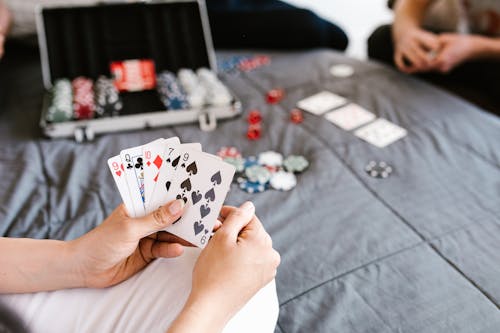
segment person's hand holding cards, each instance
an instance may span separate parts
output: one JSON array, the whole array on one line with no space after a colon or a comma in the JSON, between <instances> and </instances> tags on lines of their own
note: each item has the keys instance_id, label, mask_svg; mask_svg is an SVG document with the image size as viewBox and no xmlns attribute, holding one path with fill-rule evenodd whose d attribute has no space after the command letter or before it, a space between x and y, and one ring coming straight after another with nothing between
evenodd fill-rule
<instances>
[{"instance_id":1,"label":"person's hand holding cards","mask_svg":"<svg viewBox=\"0 0 500 333\"><path fill-rule=\"evenodd\" d=\"M204 248L212 235L213 229L217 222L217 218L230 187L235 171L234 167L215 156L201 151L201 145L197 143L181 144L177 137L166 139L159 139L144 145L123 150L116 156L109 159L108 163L121 196L129 215L133 217L142 217L156 210L163 205L176 199L183 201L186 207L183 216L165 230L200 248Z\"/></svg>"}]
</instances>

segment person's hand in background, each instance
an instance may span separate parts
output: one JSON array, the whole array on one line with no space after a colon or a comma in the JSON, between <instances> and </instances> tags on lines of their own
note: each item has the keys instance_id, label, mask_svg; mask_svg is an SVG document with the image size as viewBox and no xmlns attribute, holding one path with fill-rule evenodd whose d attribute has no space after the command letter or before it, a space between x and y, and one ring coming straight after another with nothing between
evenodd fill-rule
<instances>
[{"instance_id":1,"label":"person's hand in background","mask_svg":"<svg viewBox=\"0 0 500 333\"><path fill-rule=\"evenodd\" d=\"M471 60L491 58L492 59L500 59L500 39L496 38L488 37L477 35L466 35L454 33L447 33L439 35L439 40L441 47L432 63L433 70L443 73L448 73L460 65Z\"/></svg>"},{"instance_id":2,"label":"person's hand in background","mask_svg":"<svg viewBox=\"0 0 500 333\"><path fill-rule=\"evenodd\" d=\"M426 72L433 69L433 54L436 54L440 48L440 41L438 35L432 33L420 28L410 28L410 29L403 31L394 30L393 36L394 42L394 60L397 68L403 72L408 73Z\"/></svg>"},{"instance_id":3,"label":"person's hand in background","mask_svg":"<svg viewBox=\"0 0 500 333\"><path fill-rule=\"evenodd\" d=\"M6 38L8 32L10 27L12 18L9 10L2 0L0 0L0 59L1 59L4 53L4 45Z\"/></svg>"},{"instance_id":4,"label":"person's hand in background","mask_svg":"<svg viewBox=\"0 0 500 333\"><path fill-rule=\"evenodd\" d=\"M226 324L259 290L272 281L277 272L277 268L280 262L280 255L273 249L271 238L255 214L255 207L251 202L247 202L238 208L224 206L221 212L222 224L201 254L196 263L193 272L192 290L188 300L181 313L171 326L168 332L217 332L222 330Z\"/></svg>"}]
</instances>

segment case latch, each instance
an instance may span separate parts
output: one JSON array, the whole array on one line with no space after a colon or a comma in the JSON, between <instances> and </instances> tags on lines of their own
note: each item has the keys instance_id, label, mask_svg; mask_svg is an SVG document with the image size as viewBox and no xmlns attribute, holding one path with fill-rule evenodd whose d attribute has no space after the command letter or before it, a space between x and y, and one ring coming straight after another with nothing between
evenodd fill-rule
<instances>
[{"instance_id":1,"label":"case latch","mask_svg":"<svg viewBox=\"0 0 500 333\"><path fill-rule=\"evenodd\" d=\"M199 125L201 130L206 132L215 130L217 126L217 120L215 114L209 110L207 111L203 111L198 115Z\"/></svg>"},{"instance_id":2,"label":"case latch","mask_svg":"<svg viewBox=\"0 0 500 333\"><path fill-rule=\"evenodd\" d=\"M76 142L81 143L87 141L93 141L95 137L94 131L91 128L87 127L77 127L74 131L74 137Z\"/></svg>"}]
</instances>

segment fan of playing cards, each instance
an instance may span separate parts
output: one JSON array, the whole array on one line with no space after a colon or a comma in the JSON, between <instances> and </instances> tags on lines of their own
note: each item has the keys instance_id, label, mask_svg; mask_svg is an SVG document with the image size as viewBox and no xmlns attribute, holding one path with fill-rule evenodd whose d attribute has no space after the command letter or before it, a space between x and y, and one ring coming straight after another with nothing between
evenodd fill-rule
<instances>
[{"instance_id":1,"label":"fan of playing cards","mask_svg":"<svg viewBox=\"0 0 500 333\"><path fill-rule=\"evenodd\" d=\"M191 143L181 144L177 137L165 139L159 139L144 145L123 150L118 155L108 159L108 164L113 176L123 201L131 217L140 217L152 212L161 206L175 199L182 199L186 204L183 217L165 230L201 248L205 247L210 236L233 179L235 168L231 165L223 161L219 157L203 152L200 143Z\"/></svg>"}]
</instances>

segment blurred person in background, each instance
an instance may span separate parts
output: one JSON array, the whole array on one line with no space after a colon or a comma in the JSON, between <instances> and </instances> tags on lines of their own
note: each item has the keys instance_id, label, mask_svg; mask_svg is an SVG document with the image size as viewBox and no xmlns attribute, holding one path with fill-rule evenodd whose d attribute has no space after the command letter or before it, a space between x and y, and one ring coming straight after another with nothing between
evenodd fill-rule
<instances>
[{"instance_id":1,"label":"blurred person in background","mask_svg":"<svg viewBox=\"0 0 500 333\"><path fill-rule=\"evenodd\" d=\"M399 0L388 2L394 10L395 16L393 24L380 27L368 39L368 57L396 66L399 71L410 74L417 74L421 77L460 95L491 111L500 114L500 95L498 91L498 83L500 83L500 1L486 0Z\"/></svg>"}]
</instances>

